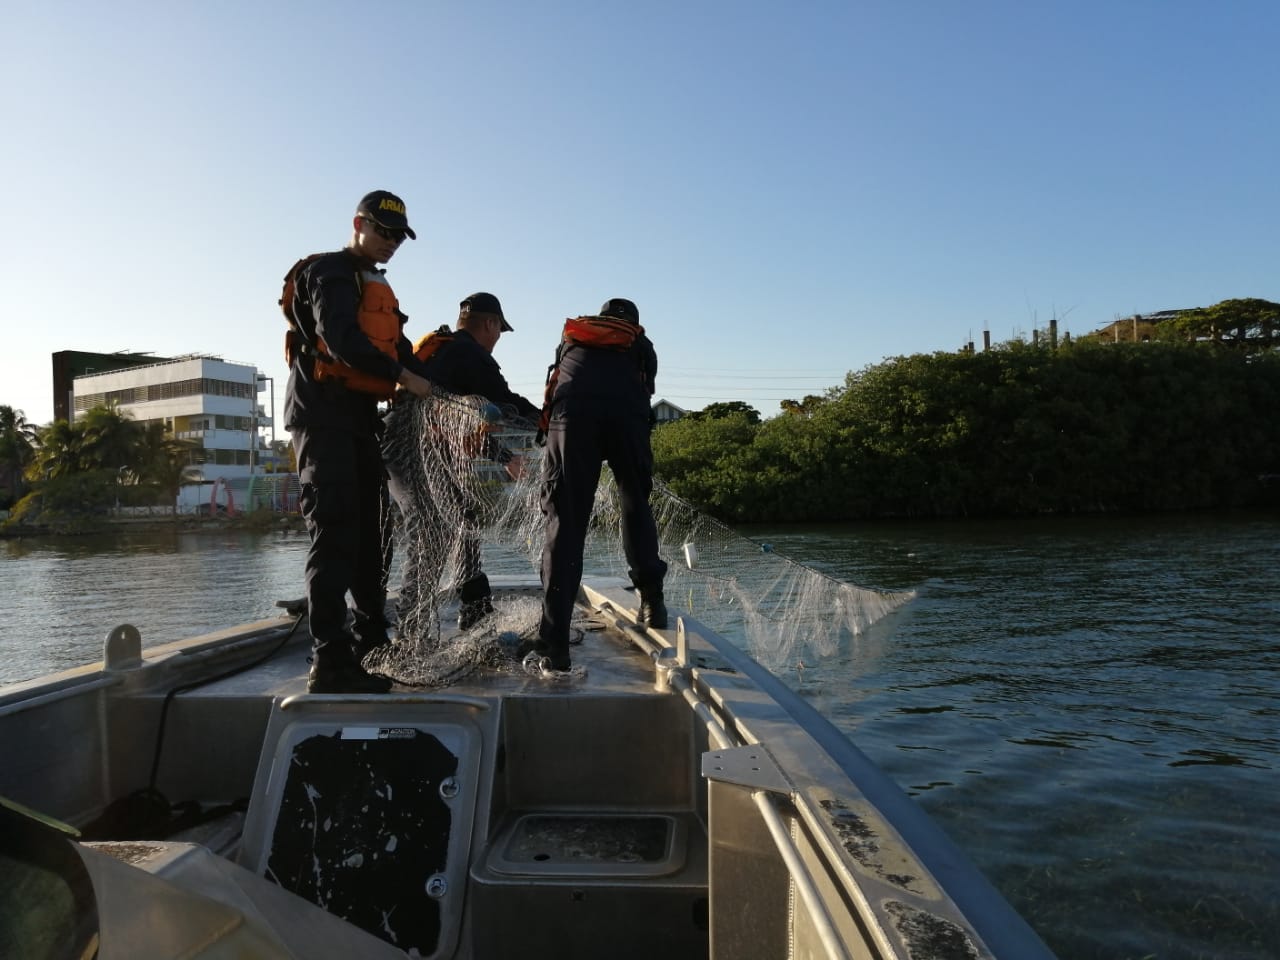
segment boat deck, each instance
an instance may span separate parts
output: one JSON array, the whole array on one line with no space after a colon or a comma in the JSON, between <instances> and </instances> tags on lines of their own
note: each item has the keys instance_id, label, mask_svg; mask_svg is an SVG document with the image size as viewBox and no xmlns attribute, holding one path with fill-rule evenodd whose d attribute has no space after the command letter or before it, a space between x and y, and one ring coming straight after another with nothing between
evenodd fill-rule
<instances>
[{"instance_id":1,"label":"boat deck","mask_svg":"<svg viewBox=\"0 0 1280 960\"><path fill-rule=\"evenodd\" d=\"M575 696L605 693L634 693L653 682L654 664L619 627L596 620L574 623L582 628L583 642L570 648L574 664L586 668L586 677L569 681L549 681L527 675L515 659L498 666L479 666L443 687L394 684L391 698L448 694L474 696L544 695L553 692L558 695ZM179 695L188 698L249 697L286 698L305 694L310 652L310 636L303 630L266 661L245 672L200 685L198 689Z\"/></svg>"},{"instance_id":2,"label":"boat deck","mask_svg":"<svg viewBox=\"0 0 1280 960\"><path fill-rule=\"evenodd\" d=\"M132 628L113 630L102 663L1 691L3 794L84 829L89 848L118 853L163 881L204 890L215 874L248 891L281 936L325 942L333 918L344 918L346 935L372 936L422 957L595 957L653 957L822 956L1045 957L1042 945L928 818L836 730L751 658L686 615L664 632L635 627L635 595L618 580L584 582L583 641L571 654L587 675L567 681L528 676L516 661L475 668L442 687L396 687L386 694L306 694L310 638L301 622L284 616L144 651ZM536 587L495 581L495 605L526 602ZM302 955L381 955L337 946ZM145 910L124 936L148 937Z\"/></svg>"},{"instance_id":3,"label":"boat deck","mask_svg":"<svg viewBox=\"0 0 1280 960\"><path fill-rule=\"evenodd\" d=\"M159 870L186 864L170 844L196 842L315 903L323 903L366 930L378 928L380 911L395 913L394 938L416 945L422 955L447 956L464 940L480 955L590 955L593 943L622 936L622 956L650 956L669 941L680 956L706 956L708 851L705 804L697 767L705 741L686 703L655 687L655 661L634 642L644 636L624 619L610 620L607 607L576 624L584 639L571 650L586 676L567 681L529 676L515 660L475 668L443 688L396 686L387 694L306 694L310 637L287 618L250 625L242 648L228 664L198 661L229 657L225 637L210 645L204 638L148 652L148 664L167 666L165 681L141 684L143 671L123 671L120 680L140 689L107 701L113 738L132 738L140 749L114 751L115 797L154 776L154 788L178 806L191 801L218 817L169 834L155 848ZM658 939L646 918L674 912L685 919ZM518 598L528 585L496 583L497 607ZM342 838L329 844L317 824L343 822ZM618 585L605 585L621 606L632 596ZM393 861L376 854L390 843L400 851Z\"/></svg>"}]
</instances>

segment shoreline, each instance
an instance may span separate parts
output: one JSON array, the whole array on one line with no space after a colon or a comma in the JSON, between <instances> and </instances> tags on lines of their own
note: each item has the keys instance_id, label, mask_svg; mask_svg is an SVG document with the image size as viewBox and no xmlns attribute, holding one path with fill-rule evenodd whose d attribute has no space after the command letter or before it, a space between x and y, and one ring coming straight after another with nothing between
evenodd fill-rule
<instances>
[{"instance_id":1,"label":"shoreline","mask_svg":"<svg viewBox=\"0 0 1280 960\"><path fill-rule=\"evenodd\" d=\"M53 526L24 524L0 526L0 540L19 540L29 538L99 535L125 531L162 532L168 530L182 533L223 532L232 530L264 533L285 530L292 532L305 532L305 523L300 514L282 514L268 513L231 516L203 517L180 515L173 517L112 518L96 518L91 522L73 529L59 529Z\"/></svg>"}]
</instances>

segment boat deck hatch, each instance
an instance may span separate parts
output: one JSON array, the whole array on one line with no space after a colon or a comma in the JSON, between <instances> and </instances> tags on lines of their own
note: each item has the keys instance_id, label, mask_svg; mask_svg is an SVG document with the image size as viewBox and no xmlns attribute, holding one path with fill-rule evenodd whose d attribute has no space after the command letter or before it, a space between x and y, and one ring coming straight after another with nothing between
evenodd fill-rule
<instances>
[{"instance_id":1,"label":"boat deck hatch","mask_svg":"<svg viewBox=\"0 0 1280 960\"><path fill-rule=\"evenodd\" d=\"M241 860L246 867L305 899L408 952L423 957L451 957L459 934L475 798L479 790L480 731L467 719L467 705L326 703L313 698L273 710L246 825Z\"/></svg>"},{"instance_id":2,"label":"boat deck hatch","mask_svg":"<svg viewBox=\"0 0 1280 960\"><path fill-rule=\"evenodd\" d=\"M676 872L683 866L685 858L685 827L678 818L664 814L612 814L569 812L521 814L514 822L497 845L488 865L494 872L508 875L590 877L659 876Z\"/></svg>"}]
</instances>

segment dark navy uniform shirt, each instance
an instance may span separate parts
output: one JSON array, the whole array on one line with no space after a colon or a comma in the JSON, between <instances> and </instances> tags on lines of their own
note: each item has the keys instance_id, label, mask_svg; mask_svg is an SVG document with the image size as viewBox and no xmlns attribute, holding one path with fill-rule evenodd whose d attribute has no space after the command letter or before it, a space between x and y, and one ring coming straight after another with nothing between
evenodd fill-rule
<instances>
[{"instance_id":1,"label":"dark navy uniform shirt","mask_svg":"<svg viewBox=\"0 0 1280 960\"><path fill-rule=\"evenodd\" d=\"M453 335L451 340L440 347L425 363L426 377L434 383L457 395L478 395L502 407L511 408L519 416L536 421L541 408L511 390L496 360L466 329L459 329Z\"/></svg>"},{"instance_id":2,"label":"dark navy uniform shirt","mask_svg":"<svg viewBox=\"0 0 1280 960\"><path fill-rule=\"evenodd\" d=\"M558 400L572 396L575 400L590 397L615 405L634 406L637 411L648 415L650 400L654 392L657 367L656 354L652 342L642 333L627 351L579 345L566 345L563 350L552 405Z\"/></svg>"},{"instance_id":3,"label":"dark navy uniform shirt","mask_svg":"<svg viewBox=\"0 0 1280 960\"><path fill-rule=\"evenodd\" d=\"M393 359L375 347L359 327L357 314L364 280L356 281L359 273L375 279L383 272L372 262L345 249L318 257L299 271L293 309L305 332L323 339L332 357L358 370L394 382L399 378L403 367L425 376L423 365L413 356L411 343L402 334L398 345L399 359ZM313 377L313 357L299 352L291 366L284 407L284 426L289 429L325 426L368 432L379 428L378 398L370 394L352 390L333 380L317 383Z\"/></svg>"}]
</instances>

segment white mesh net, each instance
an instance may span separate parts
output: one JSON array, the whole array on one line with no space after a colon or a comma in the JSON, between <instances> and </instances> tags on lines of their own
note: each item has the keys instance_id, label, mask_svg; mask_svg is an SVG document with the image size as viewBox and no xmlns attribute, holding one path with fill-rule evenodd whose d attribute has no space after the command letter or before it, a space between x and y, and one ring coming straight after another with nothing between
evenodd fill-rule
<instances>
[{"instance_id":1,"label":"white mesh net","mask_svg":"<svg viewBox=\"0 0 1280 960\"><path fill-rule=\"evenodd\" d=\"M430 399L399 402L388 417L384 447L397 503L396 548L403 573L398 601L399 641L372 654L365 665L409 685L444 685L480 666L518 669L517 651L522 641L535 637L541 609L537 593L498 601L478 622L461 630L453 621L460 590L464 598L483 568L487 573L538 577L545 524L541 511L541 450L533 444L534 425L479 398L436 394ZM843 639L854 643L871 624L910 600L915 593L878 591L843 582L786 557L712 519L655 481L652 502L662 556L669 565L664 592L672 618L686 612L739 644L764 665L776 671L834 652ZM584 574L626 578L619 499L607 466L603 472L584 554ZM493 458L501 446L515 452L524 469L515 479Z\"/></svg>"}]
</instances>

